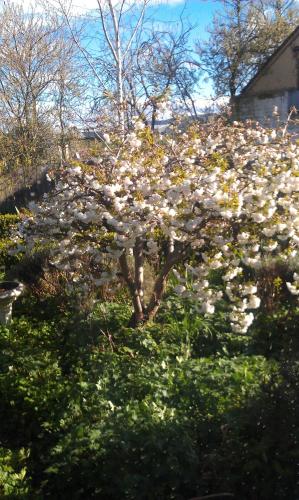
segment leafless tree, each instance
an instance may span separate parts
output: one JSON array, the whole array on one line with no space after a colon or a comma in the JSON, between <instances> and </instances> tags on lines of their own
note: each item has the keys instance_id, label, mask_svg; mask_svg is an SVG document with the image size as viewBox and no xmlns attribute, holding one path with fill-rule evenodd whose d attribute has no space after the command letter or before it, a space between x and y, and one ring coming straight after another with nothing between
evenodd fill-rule
<instances>
[{"instance_id":1,"label":"leafless tree","mask_svg":"<svg viewBox=\"0 0 299 500\"><path fill-rule=\"evenodd\" d=\"M0 13L0 90L1 144L2 148L1 155L8 167L14 168L18 167L22 169L24 185L28 182L33 171L48 154L54 119L53 109L55 104L55 98L62 86L62 79L66 87L66 74L69 69L69 62L71 58L71 46L65 42L63 27L60 20L55 15L46 17L32 9L28 11L8 0L3 6Z\"/></svg>"},{"instance_id":2,"label":"leafless tree","mask_svg":"<svg viewBox=\"0 0 299 500\"><path fill-rule=\"evenodd\" d=\"M101 124L108 121L112 127L118 126L122 133L131 126L133 115L139 115L154 126L158 102L168 94L176 101L180 97L180 102L192 108L192 93L197 81L198 69L195 65L188 45L189 41L190 28L185 29L182 22L178 30L157 30L147 16L147 7L151 0L120 0L116 2L112 0L98 0L96 10L78 18L72 14L72 4L58 0L59 8L63 15L75 44L80 48L81 54L92 76L90 84L94 92L94 107L101 118Z\"/></svg>"},{"instance_id":3,"label":"leafless tree","mask_svg":"<svg viewBox=\"0 0 299 500\"><path fill-rule=\"evenodd\" d=\"M172 96L173 106L180 110L196 116L196 108L194 100L194 95L199 78L199 69L189 44L189 37L193 27L185 27L183 22L179 22L172 30L159 31L153 30L150 37L141 45L138 51L136 61L137 65L135 91L139 93L139 107L138 100L135 96L136 107L139 115L142 114L145 118L149 117L152 129L154 129L156 120L159 101L163 100L168 94Z\"/></svg>"},{"instance_id":4,"label":"leafless tree","mask_svg":"<svg viewBox=\"0 0 299 500\"><path fill-rule=\"evenodd\" d=\"M249 80L286 37L298 25L298 10L294 0L258 0L254 1L246 0L222 0L223 10L215 15L212 24L209 29L210 37L207 42L198 43L197 47L200 57L202 66L210 77L214 85L215 93L219 95L228 95L232 97L239 93Z\"/></svg>"},{"instance_id":5,"label":"leafless tree","mask_svg":"<svg viewBox=\"0 0 299 500\"><path fill-rule=\"evenodd\" d=\"M96 84L101 99L109 100L112 112L117 116L116 122L123 134L125 129L125 117L126 99L125 84L126 76L132 67L132 56L136 42L140 39L146 7L150 0L142 0L138 2L130 2L123 0L116 2L109 0L97 0L98 8L88 17L88 32L93 32L92 43L85 36L86 32L82 23L82 19L74 18L71 3L66 4L63 0L58 0L58 5L68 27L74 42L80 50L84 60L92 74L93 80Z\"/></svg>"}]
</instances>

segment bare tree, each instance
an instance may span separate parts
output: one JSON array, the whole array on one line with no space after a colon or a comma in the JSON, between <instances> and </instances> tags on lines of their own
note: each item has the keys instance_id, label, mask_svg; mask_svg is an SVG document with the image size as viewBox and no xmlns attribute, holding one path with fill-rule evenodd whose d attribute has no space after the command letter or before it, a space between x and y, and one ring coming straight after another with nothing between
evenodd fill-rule
<instances>
[{"instance_id":1,"label":"bare tree","mask_svg":"<svg viewBox=\"0 0 299 500\"><path fill-rule=\"evenodd\" d=\"M153 23L146 17L149 0L121 0L116 2L112 0L98 0L98 8L89 14L79 18L72 14L72 3L65 4L63 0L58 0L60 10L63 14L72 37L80 51L92 77L90 83L94 93L94 109L99 114L102 125L109 122L113 128L116 124L123 134L130 127L133 116L138 115L154 126L158 103L167 95L172 96L174 101L180 101L186 107L187 102L191 111L192 105L192 93L197 83L198 69L194 63L189 44L190 26L186 30L182 22L178 30L158 30L153 27Z\"/></svg>"},{"instance_id":2,"label":"bare tree","mask_svg":"<svg viewBox=\"0 0 299 500\"><path fill-rule=\"evenodd\" d=\"M216 14L209 29L210 37L207 42L198 43L197 47L200 57L202 66L210 77L214 85L216 95L228 95L232 97L239 93L243 87L285 38L298 25L298 11L294 0L258 0L254 2L247 0L223 0L223 11Z\"/></svg>"},{"instance_id":3,"label":"bare tree","mask_svg":"<svg viewBox=\"0 0 299 500\"><path fill-rule=\"evenodd\" d=\"M74 137L73 131L77 124L81 125L84 116L85 100L85 85L84 72L74 45L72 40L64 37L61 40L61 45L57 62L57 69L53 84L50 89L51 100L52 102L51 114L52 124L55 129L55 133L60 154L60 159L63 162L69 159L69 149Z\"/></svg>"},{"instance_id":4,"label":"bare tree","mask_svg":"<svg viewBox=\"0 0 299 500\"><path fill-rule=\"evenodd\" d=\"M157 116L157 111L160 101L171 95L174 107L178 109L183 109L192 115L196 115L196 109L193 97L199 78L199 69L189 44L189 37L193 27L185 28L184 23L180 22L174 29L165 31L152 31L150 36L140 47L137 54L136 63L137 66L135 74L135 91L139 99L135 97L135 107L139 115L150 120L151 127L154 129Z\"/></svg>"},{"instance_id":5,"label":"bare tree","mask_svg":"<svg viewBox=\"0 0 299 500\"><path fill-rule=\"evenodd\" d=\"M61 86L61 77L69 65L70 55L70 49L64 39L63 27L56 16L46 17L33 10L25 11L20 7L11 2L6 2L0 13L0 110L2 137L2 157L10 168L21 167L23 174L23 183L26 184L30 179L30 175L39 164L41 160L48 157L50 144L52 139L53 111L56 90ZM7 155L11 152L10 159Z\"/></svg>"},{"instance_id":6,"label":"bare tree","mask_svg":"<svg viewBox=\"0 0 299 500\"><path fill-rule=\"evenodd\" d=\"M92 48L90 48L90 38L87 42L86 34L83 24L80 20L74 23L74 18L72 14L72 4L59 0L58 4L70 31L73 40L79 49L92 75L100 94L97 99L98 103L103 99L108 100L112 111L117 117L117 124L123 134L126 127L126 100L125 81L128 73L132 68L132 56L135 52L134 48L141 35L146 7L150 0L144 0L133 2L122 0L115 2L111 0L97 0L98 8L88 19L88 32L93 31L93 37Z\"/></svg>"}]
</instances>

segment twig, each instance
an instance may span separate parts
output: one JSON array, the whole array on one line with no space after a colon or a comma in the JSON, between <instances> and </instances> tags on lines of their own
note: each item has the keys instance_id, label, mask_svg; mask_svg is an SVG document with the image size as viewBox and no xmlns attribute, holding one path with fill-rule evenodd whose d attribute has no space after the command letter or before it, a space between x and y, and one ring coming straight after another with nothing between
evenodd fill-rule
<instances>
[{"instance_id":1,"label":"twig","mask_svg":"<svg viewBox=\"0 0 299 500\"><path fill-rule=\"evenodd\" d=\"M293 114L297 113L297 110L295 106L292 106L288 115L285 126L282 132L282 137L284 137L287 131L288 126L290 121Z\"/></svg>"}]
</instances>

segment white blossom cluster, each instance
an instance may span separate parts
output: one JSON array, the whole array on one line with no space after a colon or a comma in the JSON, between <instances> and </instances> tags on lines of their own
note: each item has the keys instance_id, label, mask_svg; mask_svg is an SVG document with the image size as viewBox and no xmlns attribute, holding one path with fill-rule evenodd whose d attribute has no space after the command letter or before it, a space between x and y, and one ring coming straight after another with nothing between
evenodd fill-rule
<instances>
[{"instance_id":1,"label":"white blossom cluster","mask_svg":"<svg viewBox=\"0 0 299 500\"><path fill-rule=\"evenodd\" d=\"M228 299L231 309L230 318L234 332L245 333L253 321L253 311L260 306L255 276L264 259L272 254L286 260L297 255L299 243L299 147L282 134L237 123L226 127L221 122L210 127L193 127L184 132L153 136L148 129L137 126L124 141L109 137L109 148L104 149L99 166L72 165L58 173L54 191L48 195L40 205L31 204L32 216L23 221L20 232L28 252L37 242L48 245L52 253L52 263L62 269L72 270L74 279L80 274L81 259L87 254L93 263L89 276L84 275L84 282L92 281L97 285L108 283L124 272L124 258L132 276L131 297L138 295L142 303L143 290L142 263L144 259L155 259L159 264L157 279L165 280L170 273L174 272L178 281L176 293L198 300L202 313L213 313L219 299ZM222 291L210 285L211 270L221 273L223 284ZM293 283L286 283L291 294L299 295L299 276L295 274ZM158 295L158 284L152 293Z\"/></svg>"}]
</instances>

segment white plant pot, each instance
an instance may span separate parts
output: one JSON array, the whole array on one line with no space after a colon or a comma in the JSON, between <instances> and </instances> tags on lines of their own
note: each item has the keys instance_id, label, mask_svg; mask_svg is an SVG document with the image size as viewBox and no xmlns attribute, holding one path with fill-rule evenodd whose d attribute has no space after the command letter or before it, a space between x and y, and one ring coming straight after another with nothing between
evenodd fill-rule
<instances>
[{"instance_id":1,"label":"white plant pot","mask_svg":"<svg viewBox=\"0 0 299 500\"><path fill-rule=\"evenodd\" d=\"M20 296L24 289L24 285L20 283L11 281L4 281L0 283L0 323L5 325L9 324L12 318L12 305L15 300Z\"/></svg>"}]
</instances>

